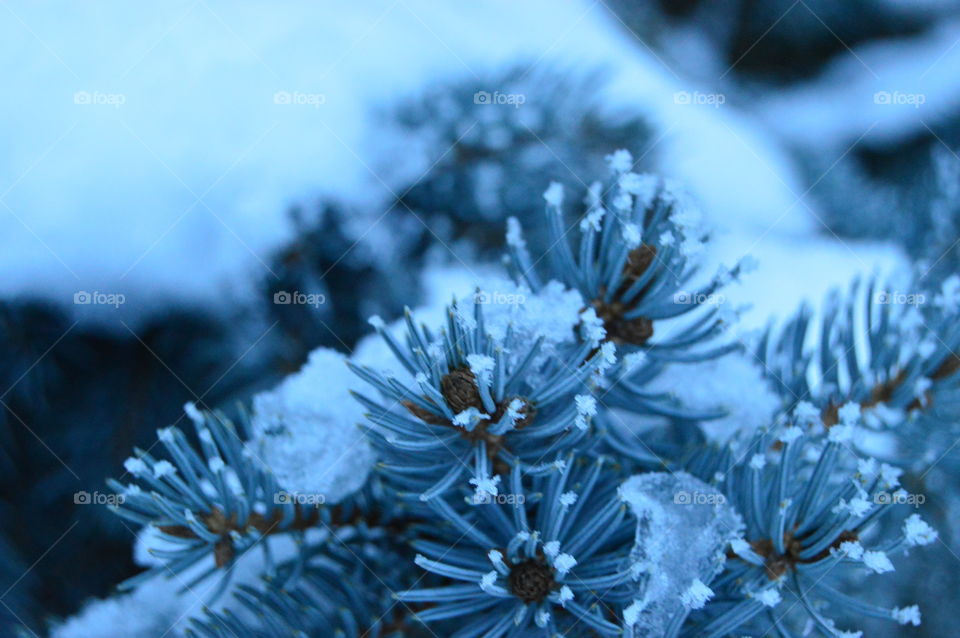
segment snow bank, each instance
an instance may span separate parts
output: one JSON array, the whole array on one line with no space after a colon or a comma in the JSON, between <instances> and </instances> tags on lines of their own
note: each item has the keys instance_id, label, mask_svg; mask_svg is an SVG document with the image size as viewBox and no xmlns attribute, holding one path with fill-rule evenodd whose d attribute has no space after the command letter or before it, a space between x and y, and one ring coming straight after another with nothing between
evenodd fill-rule
<instances>
[{"instance_id":1,"label":"snow bank","mask_svg":"<svg viewBox=\"0 0 960 638\"><path fill-rule=\"evenodd\" d=\"M204 617L204 608L209 606L216 611L228 609L242 617L249 617L249 613L229 594L240 585L254 586L259 584L266 565L263 553L257 548L242 555L230 568L232 572L230 589L213 602L212 598L220 586L219 573L182 591L188 583L213 567L213 556L203 559L176 575L154 578L142 584L130 593L117 595L110 598L91 600L74 616L51 629L50 638L138 638L168 636L172 638L181 635L190 624L191 619ZM283 560L295 556L300 547L288 538L278 537L270 540L274 559Z\"/></svg>"},{"instance_id":2,"label":"snow bank","mask_svg":"<svg viewBox=\"0 0 960 638\"><path fill-rule=\"evenodd\" d=\"M256 395L253 400L252 428L254 437L250 444L255 456L265 462L274 473L280 487L293 493L319 495L329 504L336 503L363 486L375 461L373 453L359 426L364 419L362 407L349 393L360 384L346 369L344 356L330 349L321 348L311 352L308 361L298 373L289 376L273 390Z\"/></svg>"},{"instance_id":3,"label":"snow bank","mask_svg":"<svg viewBox=\"0 0 960 638\"><path fill-rule=\"evenodd\" d=\"M831 144L838 148L837 156L849 145L859 140L886 143L909 140L916 134L928 134L927 125L935 130L938 122L955 115L960 104L960 49L955 45L960 38L960 22L950 20L918 36L856 46L851 55L842 56L813 81L773 93L759 103L756 108L765 122L790 142L801 146Z\"/></svg>"},{"instance_id":4,"label":"snow bank","mask_svg":"<svg viewBox=\"0 0 960 638\"><path fill-rule=\"evenodd\" d=\"M910 272L909 260L900 250L886 243L858 241L825 236L797 237L771 232L758 238L729 233L718 236L710 247L711 253L718 262L731 264L749 253L758 263L757 269L742 278L742 282L728 286L722 292L726 302L735 307L749 306L740 316L739 331L748 331L763 327L770 317L777 316L783 319L798 309L802 301L806 301L815 309L820 309L827 292L835 288L846 289L856 276L869 276L875 272L885 275Z\"/></svg>"},{"instance_id":5,"label":"snow bank","mask_svg":"<svg viewBox=\"0 0 960 638\"><path fill-rule=\"evenodd\" d=\"M469 6L450 6L418 0L340 5L293 2L280 6L232 5L220 0L199 4L183 1L148 7L115 1L91 9L77 6L54 13L24 1L4 5L11 14L0 26L8 99L0 105L0 116L15 122L0 160L0 271L4 272L0 294L30 293L70 303L76 291L125 293L128 308L146 309L171 301L227 306L227 293L255 277L270 276L267 255L288 234L285 207L322 192L375 205L384 195L383 183L367 169L387 142L378 138L378 125L364 118L370 107L414 91L428 81L526 59L534 66L555 63L612 69L611 103L650 113L661 130L655 153L663 155L665 172L690 184L710 214L732 226L742 220L754 227L789 207L792 169L775 147L728 103L718 107L677 104L677 93L691 90L647 50L633 42L601 4L541 0L516 4L500 0ZM804 213L794 211L780 226L798 231L810 226Z\"/></svg>"}]
</instances>

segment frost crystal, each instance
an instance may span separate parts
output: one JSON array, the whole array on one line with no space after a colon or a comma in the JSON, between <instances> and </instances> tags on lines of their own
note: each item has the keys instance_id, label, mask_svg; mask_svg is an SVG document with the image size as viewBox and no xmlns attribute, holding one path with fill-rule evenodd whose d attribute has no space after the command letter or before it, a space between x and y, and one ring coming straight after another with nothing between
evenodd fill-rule
<instances>
[{"instance_id":1,"label":"frost crystal","mask_svg":"<svg viewBox=\"0 0 960 638\"><path fill-rule=\"evenodd\" d=\"M550 611L543 609L538 611L535 617L535 623L537 626L542 628L546 626L550 620L551 616Z\"/></svg>"},{"instance_id":2,"label":"frost crystal","mask_svg":"<svg viewBox=\"0 0 960 638\"><path fill-rule=\"evenodd\" d=\"M274 389L254 396L252 424L254 439L251 443L252 452L271 468L283 489L304 493L322 494L328 503L336 503L362 486L374 462L373 454L358 425L363 420L363 410L350 394L352 377L344 373L344 357L335 351L322 348L311 353L308 361L298 373L290 376Z\"/></svg>"},{"instance_id":3,"label":"frost crystal","mask_svg":"<svg viewBox=\"0 0 960 638\"><path fill-rule=\"evenodd\" d=\"M498 493L498 485L501 479L500 476L491 477L487 474L469 479L469 483L475 487L475 496L481 498L485 495L496 496Z\"/></svg>"},{"instance_id":4,"label":"frost crystal","mask_svg":"<svg viewBox=\"0 0 960 638\"><path fill-rule=\"evenodd\" d=\"M902 474L903 470L885 463L881 464L879 475L881 480L881 483L889 489L897 487L899 484L899 478Z\"/></svg>"},{"instance_id":5,"label":"frost crystal","mask_svg":"<svg viewBox=\"0 0 960 638\"><path fill-rule=\"evenodd\" d=\"M749 542L739 538L731 541L730 545L733 552L739 556L744 557L750 556L753 552Z\"/></svg>"},{"instance_id":6,"label":"frost crystal","mask_svg":"<svg viewBox=\"0 0 960 638\"><path fill-rule=\"evenodd\" d=\"M791 443L797 440L803 433L802 429L796 426L792 426L787 428L784 432L781 437L781 441L785 443Z\"/></svg>"},{"instance_id":7,"label":"frost crystal","mask_svg":"<svg viewBox=\"0 0 960 638\"><path fill-rule=\"evenodd\" d=\"M488 375L494 370L495 363L492 357L472 354L467 356L467 361L471 370L477 378L479 382L488 385L490 380Z\"/></svg>"},{"instance_id":8,"label":"frost crystal","mask_svg":"<svg viewBox=\"0 0 960 638\"><path fill-rule=\"evenodd\" d=\"M937 539L938 533L917 514L913 514L905 520L903 528L906 542L912 546L918 546L930 544Z\"/></svg>"},{"instance_id":9,"label":"frost crystal","mask_svg":"<svg viewBox=\"0 0 960 638\"><path fill-rule=\"evenodd\" d=\"M577 563L576 559L569 554L563 553L557 556L553 561L553 565L556 569L560 576L567 574Z\"/></svg>"},{"instance_id":10,"label":"frost crystal","mask_svg":"<svg viewBox=\"0 0 960 638\"><path fill-rule=\"evenodd\" d=\"M575 426L582 430L586 430L589 424L590 418L597 414L597 406L596 401L591 395L577 395L575 399L577 414L575 422Z\"/></svg>"},{"instance_id":11,"label":"frost crystal","mask_svg":"<svg viewBox=\"0 0 960 638\"><path fill-rule=\"evenodd\" d=\"M820 412L812 403L805 401L800 401L794 409L794 418L800 425L810 425L820 421Z\"/></svg>"},{"instance_id":12,"label":"frost crystal","mask_svg":"<svg viewBox=\"0 0 960 638\"><path fill-rule=\"evenodd\" d=\"M470 431L474 430L473 429L480 420L489 419L489 415L483 413L478 409L474 407L471 407L455 415L453 423Z\"/></svg>"},{"instance_id":13,"label":"frost crystal","mask_svg":"<svg viewBox=\"0 0 960 638\"><path fill-rule=\"evenodd\" d=\"M589 208L594 208L602 205L603 183L597 180L591 183L591 184L588 188L583 201Z\"/></svg>"},{"instance_id":14,"label":"frost crystal","mask_svg":"<svg viewBox=\"0 0 960 638\"><path fill-rule=\"evenodd\" d=\"M551 182L547 190L543 193L543 197L549 205L559 208L562 205L564 197L564 186L558 182Z\"/></svg>"},{"instance_id":15,"label":"frost crystal","mask_svg":"<svg viewBox=\"0 0 960 638\"><path fill-rule=\"evenodd\" d=\"M616 353L616 345L612 342L609 341L602 344L600 350L602 358L602 364L600 368L600 372L607 370L617 362Z\"/></svg>"},{"instance_id":16,"label":"frost crystal","mask_svg":"<svg viewBox=\"0 0 960 638\"><path fill-rule=\"evenodd\" d=\"M628 224L623 224L622 231L623 239L628 248L635 248L640 245L642 238L641 232L639 228L636 224Z\"/></svg>"},{"instance_id":17,"label":"frost crystal","mask_svg":"<svg viewBox=\"0 0 960 638\"><path fill-rule=\"evenodd\" d=\"M844 555L854 560L862 560L864 553L864 549L861 543L854 541L846 541L841 543L838 551Z\"/></svg>"},{"instance_id":18,"label":"frost crystal","mask_svg":"<svg viewBox=\"0 0 960 638\"><path fill-rule=\"evenodd\" d=\"M619 173L623 173L631 170L633 166L633 158L631 153L627 150L623 149L619 149L613 153L606 156L605 158L612 171Z\"/></svg>"},{"instance_id":19,"label":"frost crystal","mask_svg":"<svg viewBox=\"0 0 960 638\"><path fill-rule=\"evenodd\" d=\"M127 472L136 476L142 475L148 473L149 469L143 460L131 457L124 462L124 467Z\"/></svg>"},{"instance_id":20,"label":"frost crystal","mask_svg":"<svg viewBox=\"0 0 960 638\"><path fill-rule=\"evenodd\" d=\"M633 207L633 199L631 195L624 191L619 191L614 197L612 203L615 208L625 213L630 211Z\"/></svg>"},{"instance_id":21,"label":"frost crystal","mask_svg":"<svg viewBox=\"0 0 960 638\"><path fill-rule=\"evenodd\" d=\"M604 215L604 210L601 208L595 208L588 213L580 223L580 229L585 232L589 229L592 229L596 232L600 232L601 228L601 222Z\"/></svg>"},{"instance_id":22,"label":"frost crystal","mask_svg":"<svg viewBox=\"0 0 960 638\"><path fill-rule=\"evenodd\" d=\"M912 606L901 608L894 608L891 613L892 618L901 625L905 625L909 624L915 626L919 626L921 623L921 615L917 605L910 605Z\"/></svg>"},{"instance_id":23,"label":"frost crystal","mask_svg":"<svg viewBox=\"0 0 960 638\"><path fill-rule=\"evenodd\" d=\"M872 504L864 492L848 501L841 498L839 504L833 508L834 513L843 512L849 512L852 516L861 517L870 511Z\"/></svg>"},{"instance_id":24,"label":"frost crystal","mask_svg":"<svg viewBox=\"0 0 960 638\"><path fill-rule=\"evenodd\" d=\"M941 291L934 299L934 304L951 313L956 312L960 307L960 276L952 273L943 283L941 287Z\"/></svg>"},{"instance_id":25,"label":"frost crystal","mask_svg":"<svg viewBox=\"0 0 960 638\"><path fill-rule=\"evenodd\" d=\"M197 424L201 424L204 422L204 418L201 412L193 402L186 402L183 407L184 411L193 423Z\"/></svg>"},{"instance_id":26,"label":"frost crystal","mask_svg":"<svg viewBox=\"0 0 960 638\"><path fill-rule=\"evenodd\" d=\"M861 415L861 407L858 403L850 402L842 406L838 411L838 416L842 424L847 425L853 425L860 421Z\"/></svg>"},{"instance_id":27,"label":"frost crystal","mask_svg":"<svg viewBox=\"0 0 960 638\"><path fill-rule=\"evenodd\" d=\"M893 565L885 553L881 551L865 551L862 558L865 566L877 573L882 573L894 571Z\"/></svg>"},{"instance_id":28,"label":"frost crystal","mask_svg":"<svg viewBox=\"0 0 960 638\"><path fill-rule=\"evenodd\" d=\"M507 219L507 226L506 241L508 245L520 248L526 247L526 243L523 237L522 228L517 218L512 216Z\"/></svg>"},{"instance_id":29,"label":"frost crystal","mask_svg":"<svg viewBox=\"0 0 960 638\"><path fill-rule=\"evenodd\" d=\"M584 339L597 346L606 337L606 331L604 328L603 320L598 317L595 309L591 307L585 310L580 315L581 323L581 333Z\"/></svg>"},{"instance_id":30,"label":"frost crystal","mask_svg":"<svg viewBox=\"0 0 960 638\"><path fill-rule=\"evenodd\" d=\"M699 579L695 579L691 585L681 594L681 603L686 607L692 609L701 609L706 603L715 593Z\"/></svg>"},{"instance_id":31,"label":"frost crystal","mask_svg":"<svg viewBox=\"0 0 960 638\"><path fill-rule=\"evenodd\" d=\"M569 507L575 504L579 495L576 492L570 491L562 494L560 500L561 505L565 507Z\"/></svg>"},{"instance_id":32,"label":"frost crystal","mask_svg":"<svg viewBox=\"0 0 960 638\"><path fill-rule=\"evenodd\" d=\"M623 174L619 180L620 187L632 195L636 196L640 202L646 205L652 200L658 187L659 179L655 176L647 174L638 174L629 172Z\"/></svg>"},{"instance_id":33,"label":"frost crystal","mask_svg":"<svg viewBox=\"0 0 960 638\"><path fill-rule=\"evenodd\" d=\"M723 566L726 547L738 536L743 524L739 517L714 488L685 473L644 473L628 479L620 488L621 498L628 503L637 520L635 543L631 555L638 581L638 597L631 609L634 635L638 637L662 636L670 619L684 608L684 593L690 602L698 602L706 592L697 586L691 593L692 583L708 583Z\"/></svg>"},{"instance_id":34,"label":"frost crystal","mask_svg":"<svg viewBox=\"0 0 960 638\"><path fill-rule=\"evenodd\" d=\"M782 601L782 596L776 588L772 587L754 594L754 598L766 607L774 608Z\"/></svg>"}]
</instances>

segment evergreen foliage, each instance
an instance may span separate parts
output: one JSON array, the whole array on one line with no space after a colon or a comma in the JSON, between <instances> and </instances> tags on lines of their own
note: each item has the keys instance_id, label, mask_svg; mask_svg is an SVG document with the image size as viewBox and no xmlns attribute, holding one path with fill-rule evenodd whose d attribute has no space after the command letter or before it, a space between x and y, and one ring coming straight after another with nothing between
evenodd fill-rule
<instances>
[{"instance_id":1,"label":"evergreen foliage","mask_svg":"<svg viewBox=\"0 0 960 638\"><path fill-rule=\"evenodd\" d=\"M849 637L859 615L918 625L919 609L910 602L892 607L870 601L870 590L854 594L866 573L890 573L905 550L937 541L937 532L909 509L895 459L874 459L865 452L873 432L946 428L943 416L955 393L956 285L948 281L925 311L878 302L878 283L857 284L828 304L813 341L808 334L814 324L808 310L760 335L755 353L781 396L780 408L760 430L738 434L725 443L668 434L722 416L688 409L675 397L644 390L667 370L721 360L740 348L724 331L737 318L716 300L716 291L741 275L743 266L701 277L697 262L705 240L688 200L671 183L634 173L629 152L608 155L612 180L589 187L584 213L567 226L562 186L547 187L545 213L554 248L542 265L529 256L518 220L508 220L506 265L514 280L451 302L434 326L410 309L392 325L373 317L382 355L346 361L350 369L325 369L327 375L353 374L352 398L367 410L363 428L379 462L362 489L327 503L321 494L289 492L257 454L258 435L247 424L257 413L234 420L187 405L197 436L169 427L158 432L165 455L138 449L124 465L132 482L110 482L121 500L116 513L145 529L154 566L123 585L134 590L155 578L178 579L186 592L204 581L217 582L205 616L192 618L185 634L207 638L299 635L380 636L647 636L805 635L809 627L823 636ZM710 569L702 569L703 556L671 541L672 530L655 525L663 498L677 506L678 525L696 525L697 515L723 507L728 529L704 533ZM652 469L685 470L702 479L703 493L675 490L667 495L624 490L626 478ZM251 554L261 554L260 578L231 585L234 570ZM662 418L653 439L616 415ZM491 300L510 286L530 307L504 310ZM271 416L269 436L309 436L286 426L283 414ZM679 605L666 604L657 592L682 591ZM548 298L553 323L531 309ZM361 426L333 421L316 428ZM358 462L347 446L342 463Z\"/></svg>"}]
</instances>

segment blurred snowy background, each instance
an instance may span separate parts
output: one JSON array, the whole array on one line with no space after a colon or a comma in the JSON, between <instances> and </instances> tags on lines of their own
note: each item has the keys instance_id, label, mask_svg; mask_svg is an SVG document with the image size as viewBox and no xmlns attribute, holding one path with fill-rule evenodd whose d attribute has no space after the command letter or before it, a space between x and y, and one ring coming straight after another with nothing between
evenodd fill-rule
<instances>
[{"instance_id":1,"label":"blurred snowy background","mask_svg":"<svg viewBox=\"0 0 960 638\"><path fill-rule=\"evenodd\" d=\"M310 350L322 344L348 352L367 331L366 317L447 297L496 265L507 216L538 224L544 187L553 179L578 192L601 171L604 154L627 147L642 167L682 182L699 202L713 236L706 259L717 265L753 254L760 267L728 296L733 304L751 303L740 326L749 331L862 275L919 273L934 280L958 269L960 210L960 3L952 0L543 0L442 3L420 1L240 3L183 0L155 4L0 1L3 144L0 150L0 407L0 618L18 619L43 636L48 620L67 616L135 571L129 531L100 509L73 502L74 493L104 491L103 476L117 474L130 448L150 440L155 429L178 419L183 401L226 407L299 368ZM946 595L960 561L943 543L923 579L914 577L917 600ZM920 633L944 636L947 610L931 607Z\"/></svg>"}]
</instances>

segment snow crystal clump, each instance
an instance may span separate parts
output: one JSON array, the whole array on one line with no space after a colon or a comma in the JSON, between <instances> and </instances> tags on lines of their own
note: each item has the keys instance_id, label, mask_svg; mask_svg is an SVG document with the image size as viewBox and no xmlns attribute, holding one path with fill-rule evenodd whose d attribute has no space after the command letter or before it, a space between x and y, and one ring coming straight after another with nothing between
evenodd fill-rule
<instances>
[{"instance_id":1,"label":"snow crystal clump","mask_svg":"<svg viewBox=\"0 0 960 638\"><path fill-rule=\"evenodd\" d=\"M741 534L742 521L720 492L687 473L650 473L631 477L620 488L621 497L630 507L637 520L635 543L630 555L638 584L637 597L629 607L628 634L634 638L662 636L673 617L700 606L713 594L707 585L724 565L726 547Z\"/></svg>"},{"instance_id":2,"label":"snow crystal clump","mask_svg":"<svg viewBox=\"0 0 960 638\"><path fill-rule=\"evenodd\" d=\"M580 311L585 305L581 294L556 281L550 281L536 294L528 288L506 279L492 279L482 283L473 299L482 306L486 329L494 339L504 339L509 325L518 343L532 343L539 337L544 337L543 350L545 354L555 354L559 345L572 343L576 335L575 327L580 321Z\"/></svg>"},{"instance_id":3,"label":"snow crystal clump","mask_svg":"<svg viewBox=\"0 0 960 638\"><path fill-rule=\"evenodd\" d=\"M585 304L580 293L556 281L550 281L535 293L525 286L477 267L470 270L435 268L425 273L423 287L434 292L423 306L411 310L413 323L427 325L436 335L446 327L447 309L452 297L460 302L461 315L473 320L473 303L482 307L485 329L495 339L503 339L510 327L516 344L532 344L540 337L544 338L539 353L529 368L536 370L541 363L558 354L561 347L575 341L582 308ZM350 359L355 363L367 366L406 385L412 385L416 381L399 361L379 333L373 332L358 342ZM386 321L374 318L380 328L402 343L406 337L407 326L403 318ZM515 366L526 352L525 348L506 353ZM357 389L373 391L362 380L354 380ZM529 382L535 383L540 379L531 371Z\"/></svg>"},{"instance_id":4,"label":"snow crystal clump","mask_svg":"<svg viewBox=\"0 0 960 638\"><path fill-rule=\"evenodd\" d=\"M343 354L321 347L311 353L308 361L299 372L288 377L273 390L256 395L253 401L254 413L252 419L254 439L251 443L252 452L270 467L282 488L292 492L322 495L327 503L336 503L363 485L374 463L373 453L358 425L363 419L363 409L349 393L353 379L346 371Z\"/></svg>"}]
</instances>

